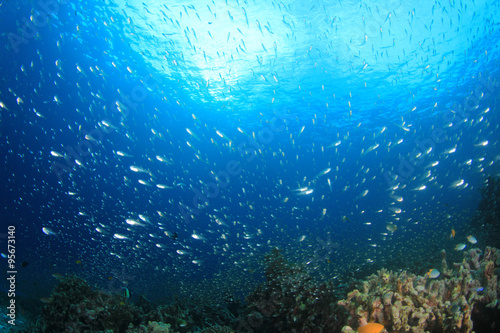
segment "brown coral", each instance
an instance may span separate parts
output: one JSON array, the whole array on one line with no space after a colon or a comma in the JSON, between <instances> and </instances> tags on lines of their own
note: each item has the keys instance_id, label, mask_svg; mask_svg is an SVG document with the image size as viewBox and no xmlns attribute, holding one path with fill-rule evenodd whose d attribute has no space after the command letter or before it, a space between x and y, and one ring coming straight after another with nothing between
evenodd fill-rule
<instances>
[{"instance_id":1,"label":"brown coral","mask_svg":"<svg viewBox=\"0 0 500 333\"><path fill-rule=\"evenodd\" d=\"M382 269L362 283L362 291L354 290L347 295L347 299L343 300L338 303L346 308L350 314L348 325L355 328L368 321L377 322L383 325L391 332L427 332L436 330L442 332L472 332L472 313L475 304L498 304L498 280L494 272L500 264L500 252L493 248L487 247L481 260L482 250L474 249L464 252L464 258L461 264L455 264L453 270L447 268L446 259L446 252L442 250L442 270L447 272L438 279L431 279L427 276L418 276L404 271L399 273Z\"/></svg>"}]
</instances>

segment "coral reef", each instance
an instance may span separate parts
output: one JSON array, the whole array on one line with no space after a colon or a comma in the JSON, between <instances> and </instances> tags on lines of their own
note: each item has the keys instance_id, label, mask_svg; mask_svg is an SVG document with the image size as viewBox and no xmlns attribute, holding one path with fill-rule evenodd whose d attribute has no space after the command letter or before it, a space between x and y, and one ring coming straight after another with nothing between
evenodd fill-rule
<instances>
[{"instance_id":1,"label":"coral reef","mask_svg":"<svg viewBox=\"0 0 500 333\"><path fill-rule=\"evenodd\" d=\"M244 325L240 323L239 331L278 332L332 332L339 331L345 315L336 305L339 298L332 284L316 285L305 271L299 267L288 263L278 249L274 249L266 257L266 282L258 287L246 300L250 310Z\"/></svg>"},{"instance_id":2,"label":"coral reef","mask_svg":"<svg viewBox=\"0 0 500 333\"><path fill-rule=\"evenodd\" d=\"M170 324L172 328L181 333L190 332L208 327L213 327L218 325L223 326L236 326L236 317L225 307L218 305L198 304L195 302L182 301L177 298L172 304L159 306L144 315L144 320L156 321Z\"/></svg>"},{"instance_id":3,"label":"coral reef","mask_svg":"<svg viewBox=\"0 0 500 333\"><path fill-rule=\"evenodd\" d=\"M173 332L175 331L171 330L170 325L164 323L154 322L149 322L147 326L146 326L142 324L138 326L140 327L135 328L131 327L134 325L130 325L129 329L126 330L126 333L175 333Z\"/></svg>"},{"instance_id":4,"label":"coral reef","mask_svg":"<svg viewBox=\"0 0 500 333\"><path fill-rule=\"evenodd\" d=\"M142 296L138 297L139 306L135 305L129 300L120 295L112 294L92 288L83 280L75 276L60 277L58 284L42 309L41 327L40 332L84 332L89 331L96 332L105 331L135 333L168 332L176 332L180 333L205 330L209 332L226 332L233 331L230 326L236 326L236 317L226 307L219 305L198 304L194 302L181 301L177 299L169 305L154 306Z\"/></svg>"},{"instance_id":5,"label":"coral reef","mask_svg":"<svg viewBox=\"0 0 500 333\"><path fill-rule=\"evenodd\" d=\"M229 327L225 326L214 325L201 331L201 333L234 333L235 331Z\"/></svg>"},{"instance_id":6,"label":"coral reef","mask_svg":"<svg viewBox=\"0 0 500 333\"><path fill-rule=\"evenodd\" d=\"M446 260L446 253L442 251L442 274L436 279L432 279L430 275L420 276L406 272L393 272L382 269L362 283L361 288L354 290L347 295L347 299L341 300L338 304L346 308L349 313L348 325L356 328L364 325L368 322L376 322L382 324L390 332L472 332L473 328L472 314L475 306L485 306L495 310L498 317L499 310L498 298L499 294L498 283L498 278L494 271L500 266L500 250L488 246L483 254L480 249L472 249L464 253L464 258L462 262L454 265L453 269L449 269ZM349 331L351 327L344 327L343 332Z\"/></svg>"},{"instance_id":7,"label":"coral reef","mask_svg":"<svg viewBox=\"0 0 500 333\"><path fill-rule=\"evenodd\" d=\"M315 282L302 266L286 261L280 250L275 249L265 256L265 281L246 298L246 306L231 297L226 304L217 305L175 298L173 302L167 305L154 304L142 296L135 296L135 302L122 296L94 289L83 280L74 276L58 277L60 283L45 302L40 319L31 331L44 332L115 332L138 333L179 333L196 332L207 333L260 332L265 333L292 332L385 332L406 333L429 332L433 333L472 332L478 333L500 331L500 311L498 277L500 273L500 250L487 246L483 253L478 247L463 252L462 262L453 264L448 264L446 251L441 251L441 265L422 276L405 271L390 271L382 269L356 285L356 289L347 294L341 285L335 285L333 281L322 283Z\"/></svg>"},{"instance_id":8,"label":"coral reef","mask_svg":"<svg viewBox=\"0 0 500 333\"><path fill-rule=\"evenodd\" d=\"M139 310L131 304L121 295L114 295L95 290L83 280L75 276L68 276L66 277L59 277L60 282L53 291L50 298L42 309L42 332L75 332L112 330L114 332L125 332L130 323L135 324L140 324Z\"/></svg>"}]
</instances>

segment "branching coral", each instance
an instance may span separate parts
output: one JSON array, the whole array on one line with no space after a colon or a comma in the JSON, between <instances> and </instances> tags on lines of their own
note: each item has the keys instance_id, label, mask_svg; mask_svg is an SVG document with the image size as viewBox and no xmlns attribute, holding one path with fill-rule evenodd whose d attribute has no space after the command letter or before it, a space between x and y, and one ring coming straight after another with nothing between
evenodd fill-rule
<instances>
[{"instance_id":1,"label":"branching coral","mask_svg":"<svg viewBox=\"0 0 500 333\"><path fill-rule=\"evenodd\" d=\"M419 276L405 272L390 272L383 269L376 274L369 277L361 286L360 290L355 290L349 293L346 299L338 303L349 311L348 325L357 327L369 321L381 323L391 332L471 332L473 328L472 313L475 305L480 304L497 305L499 293L497 276L493 273L500 265L500 251L494 248L487 247L481 261L481 249L472 249L464 253L464 258L461 264L455 264L453 270L448 270L446 260L445 252L443 252L442 270L447 272L437 279L431 279L428 275Z\"/></svg>"}]
</instances>

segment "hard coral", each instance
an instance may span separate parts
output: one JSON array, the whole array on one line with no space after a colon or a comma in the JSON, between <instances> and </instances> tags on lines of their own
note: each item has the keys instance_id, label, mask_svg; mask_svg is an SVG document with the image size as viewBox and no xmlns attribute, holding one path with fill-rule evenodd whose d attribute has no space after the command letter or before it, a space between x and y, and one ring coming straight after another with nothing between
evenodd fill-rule
<instances>
[{"instance_id":1,"label":"hard coral","mask_svg":"<svg viewBox=\"0 0 500 333\"><path fill-rule=\"evenodd\" d=\"M131 324L130 326L126 331L126 333L175 333L168 324L160 322L150 321L149 321L147 326L146 326L142 324L135 328Z\"/></svg>"},{"instance_id":2,"label":"hard coral","mask_svg":"<svg viewBox=\"0 0 500 333\"><path fill-rule=\"evenodd\" d=\"M170 325L163 323L153 322L149 322L148 325L148 333L171 333Z\"/></svg>"},{"instance_id":3,"label":"hard coral","mask_svg":"<svg viewBox=\"0 0 500 333\"><path fill-rule=\"evenodd\" d=\"M138 309L126 301L122 296L109 294L95 290L83 280L74 276L60 277L60 283L53 291L50 299L50 303L45 305L42 309L43 332L76 332L106 330L112 330L115 332L124 332L130 323L138 323L140 322Z\"/></svg>"},{"instance_id":4,"label":"hard coral","mask_svg":"<svg viewBox=\"0 0 500 333\"><path fill-rule=\"evenodd\" d=\"M477 248L465 252L463 261L438 279L430 279L428 275L420 276L405 272L389 272L383 269L363 282L361 290L355 290L349 293L346 299L337 303L346 308L350 315L347 324L356 328L370 321L375 321L383 325L391 332L463 332L472 332L472 313L475 305L497 305L499 295L498 280L494 272L500 265L500 251L494 248L487 247L482 260L480 260L481 251ZM444 252L443 259L442 268L447 269ZM343 331L349 331L346 326Z\"/></svg>"}]
</instances>

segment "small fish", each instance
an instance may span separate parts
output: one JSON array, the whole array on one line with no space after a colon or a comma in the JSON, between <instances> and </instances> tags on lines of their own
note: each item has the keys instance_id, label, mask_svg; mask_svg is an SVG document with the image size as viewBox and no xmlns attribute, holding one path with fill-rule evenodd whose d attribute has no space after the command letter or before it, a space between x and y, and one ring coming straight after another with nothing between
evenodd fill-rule
<instances>
[{"instance_id":1,"label":"small fish","mask_svg":"<svg viewBox=\"0 0 500 333\"><path fill-rule=\"evenodd\" d=\"M43 227L42 230L44 234L51 236L57 236L57 232L56 234L54 231L47 227Z\"/></svg>"},{"instance_id":2,"label":"small fish","mask_svg":"<svg viewBox=\"0 0 500 333\"><path fill-rule=\"evenodd\" d=\"M379 144L377 143L369 147L366 151L362 152L361 156L363 156L367 154L372 151L373 151L379 147Z\"/></svg>"},{"instance_id":3,"label":"small fish","mask_svg":"<svg viewBox=\"0 0 500 333\"><path fill-rule=\"evenodd\" d=\"M177 322L176 322L179 327L185 327L187 326L187 322L185 320L181 319L177 319Z\"/></svg>"},{"instance_id":4,"label":"small fish","mask_svg":"<svg viewBox=\"0 0 500 333\"><path fill-rule=\"evenodd\" d=\"M303 187L301 188L293 190L296 192L296 195L308 195L312 193L313 193L314 190L312 189L307 188L309 187Z\"/></svg>"},{"instance_id":5,"label":"small fish","mask_svg":"<svg viewBox=\"0 0 500 333\"><path fill-rule=\"evenodd\" d=\"M456 152L456 146L454 147L446 150L441 154L451 154L455 152Z\"/></svg>"},{"instance_id":6,"label":"small fish","mask_svg":"<svg viewBox=\"0 0 500 333\"><path fill-rule=\"evenodd\" d=\"M169 237L173 240L176 240L178 236L177 233L173 232L173 233L168 231L164 231L164 234Z\"/></svg>"},{"instance_id":7,"label":"small fish","mask_svg":"<svg viewBox=\"0 0 500 333\"><path fill-rule=\"evenodd\" d=\"M197 240L204 240L204 237L198 234L194 233L190 236L193 238Z\"/></svg>"},{"instance_id":8,"label":"small fish","mask_svg":"<svg viewBox=\"0 0 500 333\"><path fill-rule=\"evenodd\" d=\"M185 128L188 133L192 136L199 141L200 141L199 137L188 128Z\"/></svg>"},{"instance_id":9,"label":"small fish","mask_svg":"<svg viewBox=\"0 0 500 333\"><path fill-rule=\"evenodd\" d=\"M153 185L149 182L142 179L139 179L138 182L139 183L143 185L152 187Z\"/></svg>"},{"instance_id":10,"label":"small fish","mask_svg":"<svg viewBox=\"0 0 500 333\"><path fill-rule=\"evenodd\" d=\"M451 184L450 188L458 187L463 185L466 182L462 179L460 179L455 181Z\"/></svg>"},{"instance_id":11,"label":"small fish","mask_svg":"<svg viewBox=\"0 0 500 333\"><path fill-rule=\"evenodd\" d=\"M146 173L151 175L151 172L142 168L137 166L132 165L128 168L134 172L142 173Z\"/></svg>"},{"instance_id":12,"label":"small fish","mask_svg":"<svg viewBox=\"0 0 500 333\"><path fill-rule=\"evenodd\" d=\"M454 238L456 233L454 229L451 230L450 238Z\"/></svg>"},{"instance_id":13,"label":"small fish","mask_svg":"<svg viewBox=\"0 0 500 333\"><path fill-rule=\"evenodd\" d=\"M115 234L114 233L113 238L121 240L126 239L124 240L128 239L129 239L129 238L123 235L119 234Z\"/></svg>"},{"instance_id":14,"label":"small fish","mask_svg":"<svg viewBox=\"0 0 500 333\"><path fill-rule=\"evenodd\" d=\"M330 172L331 170L331 168L327 168L323 170L314 177L314 179L316 179Z\"/></svg>"},{"instance_id":15,"label":"small fish","mask_svg":"<svg viewBox=\"0 0 500 333\"><path fill-rule=\"evenodd\" d=\"M440 276L440 272L436 269L431 269L427 274L428 277L432 279L434 279Z\"/></svg>"},{"instance_id":16,"label":"small fish","mask_svg":"<svg viewBox=\"0 0 500 333\"><path fill-rule=\"evenodd\" d=\"M470 235L467 237L467 240L472 244L476 244L477 242L477 240L474 236Z\"/></svg>"},{"instance_id":17,"label":"small fish","mask_svg":"<svg viewBox=\"0 0 500 333\"><path fill-rule=\"evenodd\" d=\"M363 191L356 199L356 200L366 196L368 194L369 190L367 189Z\"/></svg>"},{"instance_id":18,"label":"small fish","mask_svg":"<svg viewBox=\"0 0 500 333\"><path fill-rule=\"evenodd\" d=\"M465 249L466 248L466 244L462 243L461 243L457 245L456 244L455 250L457 251L461 251Z\"/></svg>"},{"instance_id":19,"label":"small fish","mask_svg":"<svg viewBox=\"0 0 500 333\"><path fill-rule=\"evenodd\" d=\"M135 220L131 219L126 219L126 223L132 226L140 226L145 227L146 225Z\"/></svg>"},{"instance_id":20,"label":"small fish","mask_svg":"<svg viewBox=\"0 0 500 333\"><path fill-rule=\"evenodd\" d=\"M131 295L129 289L125 287L122 288L122 293L123 297L126 297L124 298L129 299Z\"/></svg>"},{"instance_id":21,"label":"small fish","mask_svg":"<svg viewBox=\"0 0 500 333\"><path fill-rule=\"evenodd\" d=\"M391 232L395 232L397 230L397 226L393 224L390 223L386 225L386 229Z\"/></svg>"}]
</instances>

